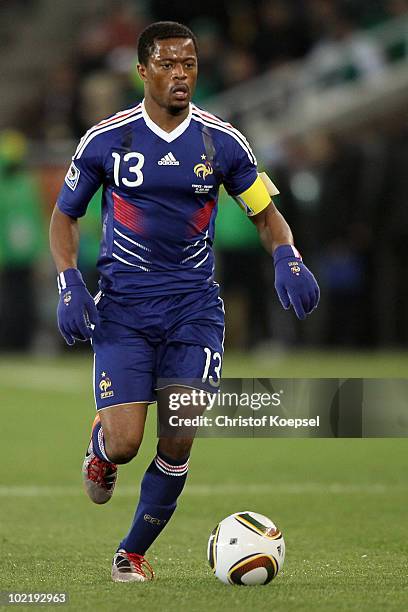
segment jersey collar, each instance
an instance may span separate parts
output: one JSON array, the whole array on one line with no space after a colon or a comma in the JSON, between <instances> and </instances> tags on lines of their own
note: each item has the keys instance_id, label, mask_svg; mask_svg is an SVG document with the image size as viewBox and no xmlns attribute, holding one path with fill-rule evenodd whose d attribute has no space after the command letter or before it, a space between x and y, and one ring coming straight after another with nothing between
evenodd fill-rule
<instances>
[{"instance_id":1,"label":"jersey collar","mask_svg":"<svg viewBox=\"0 0 408 612\"><path fill-rule=\"evenodd\" d=\"M173 141L184 133L187 128L188 128L191 121L192 111L192 106L190 102L189 106L189 111L188 115L184 121L176 127L176 128L170 132L167 132L164 130L154 122L152 120L147 113L143 99L142 104L142 116L148 128L152 131L158 136L164 140L169 143Z\"/></svg>"}]
</instances>

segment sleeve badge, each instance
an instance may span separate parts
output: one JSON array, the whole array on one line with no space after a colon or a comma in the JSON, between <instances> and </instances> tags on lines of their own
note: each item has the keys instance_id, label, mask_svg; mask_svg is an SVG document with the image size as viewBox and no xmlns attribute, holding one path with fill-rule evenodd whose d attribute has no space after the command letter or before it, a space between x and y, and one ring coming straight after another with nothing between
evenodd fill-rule
<instances>
[{"instance_id":1,"label":"sleeve badge","mask_svg":"<svg viewBox=\"0 0 408 612\"><path fill-rule=\"evenodd\" d=\"M65 177L65 182L69 188L73 191L75 190L79 180L80 174L80 170L75 166L74 162L72 162Z\"/></svg>"}]
</instances>

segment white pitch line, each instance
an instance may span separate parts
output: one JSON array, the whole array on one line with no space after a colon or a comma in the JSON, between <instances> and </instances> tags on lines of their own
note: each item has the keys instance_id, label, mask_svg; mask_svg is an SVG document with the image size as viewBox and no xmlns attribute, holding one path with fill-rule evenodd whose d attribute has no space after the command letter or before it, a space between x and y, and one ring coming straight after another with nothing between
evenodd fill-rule
<instances>
[{"instance_id":1,"label":"white pitch line","mask_svg":"<svg viewBox=\"0 0 408 612\"><path fill-rule=\"evenodd\" d=\"M4 368L0 368L0 388L15 388L19 390L41 390L55 392L81 393L91 385L91 369L87 379L76 372L51 369L47 370L43 368L19 369L11 371L5 371Z\"/></svg>"},{"instance_id":2,"label":"white pitch line","mask_svg":"<svg viewBox=\"0 0 408 612\"><path fill-rule=\"evenodd\" d=\"M334 483L326 484L309 482L311 483L292 483L276 485L268 484L254 484L250 485L230 484L192 484L186 487L183 495L198 496L212 496L260 494L289 495L312 494L332 494L336 495L351 494L385 494L399 490L408 492L408 487L404 485L392 485L379 483L367 484L348 484ZM79 483L77 486L15 485L0 485L0 497L68 497L84 495L82 487ZM119 485L115 493L115 497L134 497L138 495L138 486Z\"/></svg>"},{"instance_id":3,"label":"white pitch line","mask_svg":"<svg viewBox=\"0 0 408 612\"><path fill-rule=\"evenodd\" d=\"M82 384L76 384L71 382L55 379L46 381L42 380L34 379L32 380L21 380L17 381L7 380L0 380L0 387L19 390L52 392L59 393L59 392L73 394L82 393L88 389Z\"/></svg>"}]
</instances>

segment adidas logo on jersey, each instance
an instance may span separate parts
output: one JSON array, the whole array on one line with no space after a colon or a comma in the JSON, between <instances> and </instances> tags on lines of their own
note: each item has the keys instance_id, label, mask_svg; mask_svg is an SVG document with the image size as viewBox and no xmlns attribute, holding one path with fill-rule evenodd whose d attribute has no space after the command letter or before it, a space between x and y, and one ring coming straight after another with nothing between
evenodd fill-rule
<instances>
[{"instance_id":1,"label":"adidas logo on jersey","mask_svg":"<svg viewBox=\"0 0 408 612\"><path fill-rule=\"evenodd\" d=\"M180 165L180 163L174 156L170 151L168 154L167 154L157 162L159 166L160 165Z\"/></svg>"}]
</instances>

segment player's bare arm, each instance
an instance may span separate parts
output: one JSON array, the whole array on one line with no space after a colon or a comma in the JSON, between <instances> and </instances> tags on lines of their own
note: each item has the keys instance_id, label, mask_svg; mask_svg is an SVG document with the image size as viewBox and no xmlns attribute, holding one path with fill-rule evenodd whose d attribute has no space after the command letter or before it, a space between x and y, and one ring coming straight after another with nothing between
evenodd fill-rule
<instances>
[{"instance_id":1,"label":"player's bare arm","mask_svg":"<svg viewBox=\"0 0 408 612\"><path fill-rule=\"evenodd\" d=\"M49 234L50 236L50 248L58 272L60 273L69 268L77 268L77 258L79 243L79 227L78 220L71 217L65 214L59 210L58 206L55 206L51 219Z\"/></svg>"},{"instance_id":2,"label":"player's bare arm","mask_svg":"<svg viewBox=\"0 0 408 612\"><path fill-rule=\"evenodd\" d=\"M291 230L288 224L281 213L277 209L272 200L269 205L263 210L250 218L256 227L262 244L266 251L272 255L278 246L283 245L293 245L293 238Z\"/></svg>"}]
</instances>

